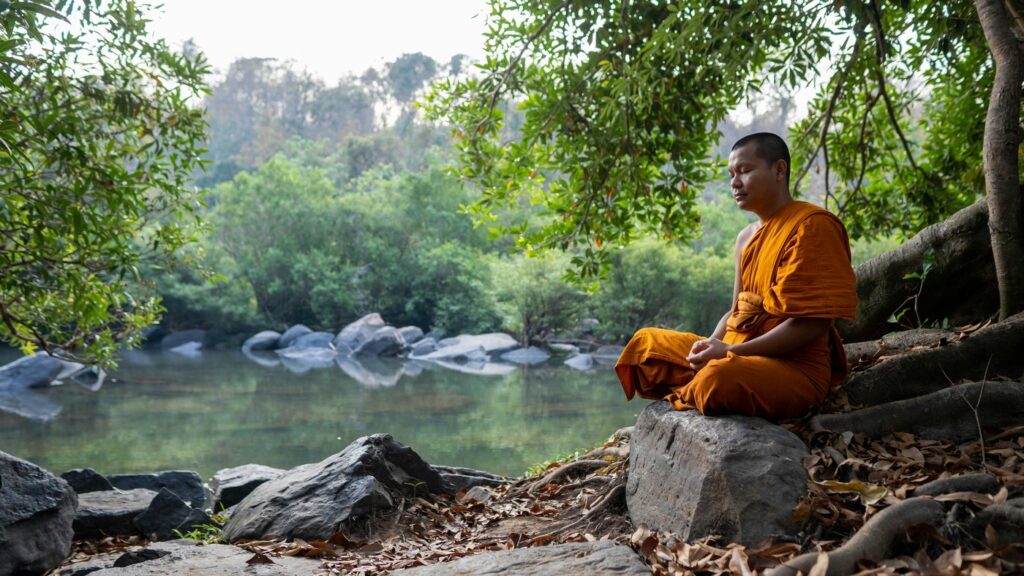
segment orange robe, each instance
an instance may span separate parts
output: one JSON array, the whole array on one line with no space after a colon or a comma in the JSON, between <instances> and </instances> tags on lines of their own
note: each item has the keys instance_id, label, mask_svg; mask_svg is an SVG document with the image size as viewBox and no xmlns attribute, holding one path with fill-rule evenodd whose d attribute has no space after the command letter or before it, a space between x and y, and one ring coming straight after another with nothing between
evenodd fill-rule
<instances>
[{"instance_id":1,"label":"orange robe","mask_svg":"<svg viewBox=\"0 0 1024 576\"><path fill-rule=\"evenodd\" d=\"M788 355L773 357L728 355L709 362L697 372L685 360L698 335L657 328L643 328L634 335L619 358L615 369L628 400L637 394L646 399L667 399L678 410L698 409L703 414L735 413L780 419L796 417L823 400L831 385L840 383L847 374L847 362L836 328ZM730 345L745 342L768 332L788 318L801 317L854 319L857 300L847 234L841 222L831 212L804 202L792 201L767 220L754 234L742 253L740 293L728 320L724 341Z\"/></svg>"}]
</instances>

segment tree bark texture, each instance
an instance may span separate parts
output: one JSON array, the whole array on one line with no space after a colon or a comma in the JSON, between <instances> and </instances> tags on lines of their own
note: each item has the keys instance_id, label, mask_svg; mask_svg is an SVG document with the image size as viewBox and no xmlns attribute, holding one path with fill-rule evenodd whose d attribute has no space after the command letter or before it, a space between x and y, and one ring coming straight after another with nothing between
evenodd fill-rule
<instances>
[{"instance_id":1,"label":"tree bark texture","mask_svg":"<svg viewBox=\"0 0 1024 576\"><path fill-rule=\"evenodd\" d=\"M935 322L948 318L952 324L974 322L988 317L998 310L999 303L988 223L988 208L983 200L959 211L946 220L926 228L898 248L874 258L856 267L858 302L857 318L853 321L838 321L837 327L845 342L857 342L874 339L902 327L888 322L889 317L900 309L914 304L911 299L918 291L920 281L903 279L906 274L921 271L926 251L932 250L935 259L933 267L926 277L917 306L922 322Z\"/></svg>"},{"instance_id":2,"label":"tree bark texture","mask_svg":"<svg viewBox=\"0 0 1024 576\"><path fill-rule=\"evenodd\" d=\"M975 0L975 5L987 42L995 63L995 77L986 118L983 147L984 169L989 215L989 227L1000 298L1000 320L1024 309L1024 232L1018 162L1018 150L1020 143L1021 86L1024 81L1024 60L1020 43L1012 33L1009 15L1000 0Z\"/></svg>"},{"instance_id":3,"label":"tree bark texture","mask_svg":"<svg viewBox=\"0 0 1024 576\"><path fill-rule=\"evenodd\" d=\"M1021 352L1024 348L1024 312L977 331L960 341L936 348L909 352L881 362L866 370L852 373L843 387L852 405L871 406L928 394L947 387L961 380L980 380L986 377L1004 376L1015 379L1021 378L1024 365Z\"/></svg>"}]
</instances>

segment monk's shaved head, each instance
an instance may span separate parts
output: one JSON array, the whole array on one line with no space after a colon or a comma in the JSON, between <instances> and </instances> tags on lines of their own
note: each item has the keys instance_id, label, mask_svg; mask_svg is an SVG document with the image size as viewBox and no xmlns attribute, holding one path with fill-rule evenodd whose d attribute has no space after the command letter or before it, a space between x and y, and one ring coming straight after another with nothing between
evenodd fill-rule
<instances>
[{"instance_id":1,"label":"monk's shaved head","mask_svg":"<svg viewBox=\"0 0 1024 576\"><path fill-rule=\"evenodd\" d=\"M774 164L777 160L784 160L786 164L786 172L785 176L787 190L789 186L791 160L788 147L784 140L776 134L767 132L760 132L745 136L737 141L730 149L734 151L748 145L754 145L755 155L764 160L770 165Z\"/></svg>"}]
</instances>

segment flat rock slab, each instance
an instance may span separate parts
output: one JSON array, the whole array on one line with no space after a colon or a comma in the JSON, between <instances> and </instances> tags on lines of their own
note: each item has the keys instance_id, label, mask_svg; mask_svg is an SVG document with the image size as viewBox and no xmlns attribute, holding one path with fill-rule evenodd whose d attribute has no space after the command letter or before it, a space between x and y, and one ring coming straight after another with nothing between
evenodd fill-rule
<instances>
[{"instance_id":1,"label":"flat rock slab","mask_svg":"<svg viewBox=\"0 0 1024 576\"><path fill-rule=\"evenodd\" d=\"M78 496L78 509L74 519L74 536L79 539L119 535L137 535L139 531L134 522L135 518L147 510L158 493L149 489L137 488L139 489L102 491L85 493Z\"/></svg>"},{"instance_id":2,"label":"flat rock slab","mask_svg":"<svg viewBox=\"0 0 1024 576\"><path fill-rule=\"evenodd\" d=\"M63 371L63 363L42 351L31 356L25 356L5 365L0 368L0 388L27 388L48 386Z\"/></svg>"},{"instance_id":3,"label":"flat rock slab","mask_svg":"<svg viewBox=\"0 0 1024 576\"><path fill-rule=\"evenodd\" d=\"M650 575L650 570L630 547L607 541L576 543L484 553L447 563L419 567L392 572L392 576L480 576L491 575L514 576L520 575L543 576L561 576L569 574L584 574L592 576Z\"/></svg>"},{"instance_id":4,"label":"flat rock slab","mask_svg":"<svg viewBox=\"0 0 1024 576\"><path fill-rule=\"evenodd\" d=\"M273 564L246 564L255 554L234 546L218 544L200 544L185 539L152 544L145 549L169 553L160 557L120 568L112 567L89 573L94 576L178 576L187 575L220 576L252 575L263 576L309 576L315 573L321 564L320 560L286 557L271 557Z\"/></svg>"},{"instance_id":5,"label":"flat rock slab","mask_svg":"<svg viewBox=\"0 0 1024 576\"><path fill-rule=\"evenodd\" d=\"M438 349L421 357L431 361L458 360L485 360L489 354L498 354L519 348L519 342L509 335L502 333L489 333L478 335L461 335L455 338L444 340L438 343ZM483 357L478 356L479 351L483 351ZM447 340L450 344L444 345Z\"/></svg>"},{"instance_id":6,"label":"flat rock slab","mask_svg":"<svg viewBox=\"0 0 1024 576\"><path fill-rule=\"evenodd\" d=\"M723 535L724 540L752 545L771 535L794 534L798 527L790 523L793 510L806 490L807 475L801 460L808 452L803 442L792 433L763 419L743 416L705 417L695 411L676 412L664 400L650 405L641 413L631 437L628 480L626 491L627 506L634 525L644 523L653 529L677 532L687 541L711 534Z\"/></svg>"}]
</instances>

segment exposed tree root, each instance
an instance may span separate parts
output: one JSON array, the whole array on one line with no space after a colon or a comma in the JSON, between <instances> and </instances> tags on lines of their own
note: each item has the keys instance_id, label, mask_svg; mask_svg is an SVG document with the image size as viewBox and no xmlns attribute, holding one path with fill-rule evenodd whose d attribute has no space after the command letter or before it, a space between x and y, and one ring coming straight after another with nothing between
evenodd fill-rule
<instances>
[{"instance_id":1,"label":"exposed tree root","mask_svg":"<svg viewBox=\"0 0 1024 576\"><path fill-rule=\"evenodd\" d=\"M974 522L974 529L979 533L991 526L995 531L995 538L1000 543L1020 542L1024 535L1024 498L1015 498L1002 503L998 503L988 506L977 515Z\"/></svg>"},{"instance_id":2,"label":"exposed tree root","mask_svg":"<svg viewBox=\"0 0 1024 576\"><path fill-rule=\"evenodd\" d=\"M1019 425L1024 417L1024 382L992 381L951 386L926 395L845 413L818 415L812 418L811 425L815 430L848 431L864 433L872 437L878 437L895 432L908 432L926 438L962 441L978 436L978 423L987 427L999 427ZM970 405L974 405L980 395L980 401L977 405L978 421Z\"/></svg>"},{"instance_id":3,"label":"exposed tree root","mask_svg":"<svg viewBox=\"0 0 1024 576\"><path fill-rule=\"evenodd\" d=\"M977 380L985 377L986 368L990 366L989 376L1004 375L1017 379L1024 370L1024 357L1020 354L1024 347L1024 312L977 331L961 341L938 348L915 351L884 361L864 371L853 373L843 387L852 404L869 406L924 395L946 387L950 382L964 379Z\"/></svg>"},{"instance_id":4,"label":"exposed tree root","mask_svg":"<svg viewBox=\"0 0 1024 576\"><path fill-rule=\"evenodd\" d=\"M884 559L893 541L903 532L911 527L924 524L939 526L945 518L945 511L940 503L928 498L910 498L880 512L867 521L861 529L844 545L828 554L827 576L843 576L856 572L856 564L862 560L878 561ZM800 572L807 575L818 560L818 553L812 552L797 557L767 572L765 576L792 576Z\"/></svg>"},{"instance_id":5,"label":"exposed tree root","mask_svg":"<svg viewBox=\"0 0 1024 576\"><path fill-rule=\"evenodd\" d=\"M841 321L836 324L844 340L854 342L877 338L894 328L887 320L915 294L920 286L916 280L904 280L906 274L921 271L925 254L929 249L934 253L935 261L926 278L917 306L921 319L937 321L947 318L954 323L967 323L989 316L998 309L999 303L988 225L987 204L982 200L958 212L943 222L927 227L897 249L874 258L856 268L858 303L857 319L852 322Z\"/></svg>"},{"instance_id":6,"label":"exposed tree root","mask_svg":"<svg viewBox=\"0 0 1024 576\"><path fill-rule=\"evenodd\" d=\"M978 473L950 477L932 481L922 485L914 490L914 496L935 496L957 492L996 493L1002 485L994 475L986 473Z\"/></svg>"},{"instance_id":7,"label":"exposed tree root","mask_svg":"<svg viewBox=\"0 0 1024 576\"><path fill-rule=\"evenodd\" d=\"M553 470L538 480L530 484L526 487L525 492L531 494L545 485L557 482L574 474L586 474L598 469L608 466L610 463L603 460L579 460L561 466Z\"/></svg>"},{"instance_id":8,"label":"exposed tree root","mask_svg":"<svg viewBox=\"0 0 1024 576\"><path fill-rule=\"evenodd\" d=\"M873 359L884 354L898 354L919 347L934 347L956 341L957 333L948 330L936 329L914 329L886 334L880 339L871 341L850 343L843 345L850 363Z\"/></svg>"},{"instance_id":9,"label":"exposed tree root","mask_svg":"<svg viewBox=\"0 0 1024 576\"><path fill-rule=\"evenodd\" d=\"M626 476L624 475L611 484L604 494L598 495L597 500L588 507L582 506L572 509L571 514L582 512L579 518L571 522L558 525L539 538L555 538L563 536L583 526L593 531L592 523L602 524L606 517L613 516L607 513L616 505L624 505L626 481Z\"/></svg>"}]
</instances>

